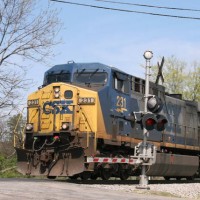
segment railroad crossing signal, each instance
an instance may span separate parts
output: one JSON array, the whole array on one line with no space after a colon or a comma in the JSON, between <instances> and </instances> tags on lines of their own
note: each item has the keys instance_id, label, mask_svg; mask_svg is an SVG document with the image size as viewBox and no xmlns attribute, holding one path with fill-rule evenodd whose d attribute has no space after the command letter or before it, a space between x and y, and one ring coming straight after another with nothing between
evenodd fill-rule
<instances>
[{"instance_id":1,"label":"railroad crossing signal","mask_svg":"<svg viewBox=\"0 0 200 200\"><path fill-rule=\"evenodd\" d=\"M142 114L142 117L140 122L139 122L140 124L141 122L142 128L144 128L148 131L150 131L154 129L158 131L162 131L165 130L166 126L166 125L168 121L165 117L166 116L161 115L157 115L149 113L145 114Z\"/></svg>"},{"instance_id":2,"label":"railroad crossing signal","mask_svg":"<svg viewBox=\"0 0 200 200\"><path fill-rule=\"evenodd\" d=\"M142 113L141 119L139 123L143 126L141 127L144 128L148 131L150 131L154 129L158 131L163 131L165 128L168 121L165 117L165 116L158 114L162 109L163 108L163 104L160 98L156 96L151 96L148 98L147 105L147 109L152 113Z\"/></svg>"},{"instance_id":3,"label":"railroad crossing signal","mask_svg":"<svg viewBox=\"0 0 200 200\"><path fill-rule=\"evenodd\" d=\"M155 83L157 85L159 81L160 77L163 84L164 82L164 78L162 72L162 70L164 62L164 57L162 57L162 60L160 65L159 62L157 63L158 67L158 72L157 77Z\"/></svg>"},{"instance_id":4,"label":"railroad crossing signal","mask_svg":"<svg viewBox=\"0 0 200 200\"><path fill-rule=\"evenodd\" d=\"M149 131L154 129L157 122L157 121L156 117L152 114L147 113L149 114L144 114L142 117L142 127Z\"/></svg>"},{"instance_id":5,"label":"railroad crossing signal","mask_svg":"<svg viewBox=\"0 0 200 200\"><path fill-rule=\"evenodd\" d=\"M147 107L148 111L152 112L153 113L158 113L162 110L163 106L163 104L160 98L156 96L151 96L149 97L148 98L147 103Z\"/></svg>"},{"instance_id":6,"label":"railroad crossing signal","mask_svg":"<svg viewBox=\"0 0 200 200\"><path fill-rule=\"evenodd\" d=\"M168 122L168 120L162 115L157 115L156 118L157 116L157 120L156 129L157 131L161 131L165 130L166 126Z\"/></svg>"}]
</instances>

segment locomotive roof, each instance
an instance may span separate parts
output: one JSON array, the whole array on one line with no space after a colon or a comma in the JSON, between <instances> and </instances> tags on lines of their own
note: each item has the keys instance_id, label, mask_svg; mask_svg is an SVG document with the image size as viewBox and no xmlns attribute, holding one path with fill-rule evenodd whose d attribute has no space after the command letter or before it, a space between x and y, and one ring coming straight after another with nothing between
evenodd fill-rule
<instances>
[{"instance_id":1,"label":"locomotive roof","mask_svg":"<svg viewBox=\"0 0 200 200\"><path fill-rule=\"evenodd\" d=\"M96 62L88 63L76 63L72 61L67 62L69 63L64 64L56 65L51 68L45 72L44 77L45 77L50 74L67 73L72 73L84 70L85 72L90 71L97 70L97 68L99 72L104 72L111 73L112 71L115 72L120 72L126 75L134 77L137 77L137 76L132 75L128 74L125 72L114 67L109 66L101 63ZM155 88L157 88L157 90L164 91L164 86L158 85L157 85L154 83L150 82L150 87ZM142 80L145 80L143 79L138 77L138 78Z\"/></svg>"},{"instance_id":2,"label":"locomotive roof","mask_svg":"<svg viewBox=\"0 0 200 200\"><path fill-rule=\"evenodd\" d=\"M71 73L76 71L79 70L84 70L82 69L89 70L94 70L99 69L99 71L105 71L110 72L112 70L116 71L121 72L128 75L128 74L114 67L109 66L101 63L96 62L92 63L83 63L67 62L69 63L65 64L56 65L51 68L45 72L45 75L50 74L52 74L62 72L67 72Z\"/></svg>"}]
</instances>

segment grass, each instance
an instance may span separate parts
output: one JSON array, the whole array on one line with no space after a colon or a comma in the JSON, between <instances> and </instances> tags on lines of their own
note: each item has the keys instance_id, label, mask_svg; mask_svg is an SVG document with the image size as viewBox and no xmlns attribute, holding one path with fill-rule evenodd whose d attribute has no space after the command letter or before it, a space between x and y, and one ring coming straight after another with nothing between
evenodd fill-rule
<instances>
[{"instance_id":1,"label":"grass","mask_svg":"<svg viewBox=\"0 0 200 200\"><path fill-rule=\"evenodd\" d=\"M17 159L16 155L12 156L13 157L8 158L5 156L1 154L0 155L0 178L9 178L20 177L24 177L24 176L17 172L16 167Z\"/></svg>"}]
</instances>

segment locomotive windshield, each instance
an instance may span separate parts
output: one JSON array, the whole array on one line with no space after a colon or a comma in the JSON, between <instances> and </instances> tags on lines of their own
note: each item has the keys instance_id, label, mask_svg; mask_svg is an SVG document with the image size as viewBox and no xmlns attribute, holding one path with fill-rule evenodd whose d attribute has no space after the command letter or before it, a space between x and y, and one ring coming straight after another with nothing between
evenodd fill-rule
<instances>
[{"instance_id":1,"label":"locomotive windshield","mask_svg":"<svg viewBox=\"0 0 200 200\"><path fill-rule=\"evenodd\" d=\"M95 72L83 72L75 73L74 76L74 82L86 84L99 84L104 85L107 81L107 73L103 72L99 72L93 71Z\"/></svg>"},{"instance_id":2,"label":"locomotive windshield","mask_svg":"<svg viewBox=\"0 0 200 200\"><path fill-rule=\"evenodd\" d=\"M69 73L61 73L63 74L59 73L61 74L51 74L47 75L46 80L46 84L44 85L46 85L56 82L70 82L70 80L71 74Z\"/></svg>"}]
</instances>

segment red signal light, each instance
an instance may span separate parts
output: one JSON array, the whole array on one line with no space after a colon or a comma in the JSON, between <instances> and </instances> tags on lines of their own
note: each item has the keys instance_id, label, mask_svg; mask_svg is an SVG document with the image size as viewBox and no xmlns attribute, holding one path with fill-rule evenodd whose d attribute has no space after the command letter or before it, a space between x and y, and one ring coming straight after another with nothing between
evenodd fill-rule
<instances>
[{"instance_id":1,"label":"red signal light","mask_svg":"<svg viewBox=\"0 0 200 200\"><path fill-rule=\"evenodd\" d=\"M145 114L142 114L140 123L142 126L142 128L144 128L148 131L150 131L154 129L158 131L163 131L166 127L166 123L167 125L168 121L165 116L161 115L157 115L149 113Z\"/></svg>"},{"instance_id":2,"label":"red signal light","mask_svg":"<svg viewBox=\"0 0 200 200\"><path fill-rule=\"evenodd\" d=\"M155 124L155 120L151 118L150 118L146 120L146 126L151 126Z\"/></svg>"},{"instance_id":3,"label":"red signal light","mask_svg":"<svg viewBox=\"0 0 200 200\"><path fill-rule=\"evenodd\" d=\"M166 125L168 122L168 120L162 115L157 115L157 120L158 120L156 128L158 131L163 131L164 130Z\"/></svg>"},{"instance_id":4,"label":"red signal light","mask_svg":"<svg viewBox=\"0 0 200 200\"><path fill-rule=\"evenodd\" d=\"M154 129L157 122L157 121L156 117L152 114L145 114L142 118L142 123L143 127L147 130L153 130Z\"/></svg>"}]
</instances>

